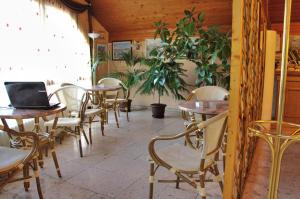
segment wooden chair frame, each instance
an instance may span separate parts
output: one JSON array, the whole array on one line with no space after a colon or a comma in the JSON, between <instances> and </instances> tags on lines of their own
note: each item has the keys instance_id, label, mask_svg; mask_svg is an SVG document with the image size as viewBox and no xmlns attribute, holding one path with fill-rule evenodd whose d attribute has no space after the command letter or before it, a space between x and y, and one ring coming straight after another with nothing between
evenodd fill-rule
<instances>
[{"instance_id":1,"label":"wooden chair frame","mask_svg":"<svg viewBox=\"0 0 300 199\"><path fill-rule=\"evenodd\" d=\"M151 157L150 164L149 188L150 190L149 195L149 199L153 199L154 177L157 170L160 166L166 168L177 176L177 180L159 180L157 182L176 183L176 188L179 188L179 182L185 182L189 184L194 188L198 190L202 199L206 199L205 186L205 181L212 181L205 179L206 173L209 171L215 176L216 180L219 184L222 191L223 191L223 185L222 178L218 169L216 162L218 159L218 153L221 148L223 139L227 124L227 111L206 121L200 123L196 126L192 124L185 132L172 136L159 136L151 140L148 146L148 150ZM199 164L199 170L182 170L175 168L160 158L155 149L155 143L159 141L169 141L174 140L185 137L185 138L189 138L191 133L197 131L201 131L205 133L205 128L212 122L216 121L222 117L224 117L224 114L226 114L224 123L223 123L220 136L217 144L215 149L207 153L206 153L204 157L210 155L214 156L213 161L209 165L205 165L205 158L202 158ZM190 142L187 142L188 146L195 149L194 145L191 145ZM197 175L197 179L194 178L194 175Z\"/></svg>"},{"instance_id":2,"label":"wooden chair frame","mask_svg":"<svg viewBox=\"0 0 300 199\"><path fill-rule=\"evenodd\" d=\"M0 191L6 184L18 181L24 181L24 185L25 191L28 191L30 185L28 180L33 177L29 175L29 170L30 166L32 168L34 172L34 176L36 180L38 194L40 199L43 199L43 195L42 193L39 175L38 160L38 155L39 139L37 134L33 132L18 132L14 130L4 127L8 125L1 126L3 125L0 125L0 130L4 131L4 132L8 133L9 137L18 137L22 139L23 140L30 141L31 145L31 146L27 145L26 148L30 147L31 149L29 153L22 161L22 162L15 165L11 168L7 170L3 171L0 172L0 174L3 178L1 179L0 186ZM20 170L24 170L23 171L24 176L21 178L14 178L14 177ZM2 120L3 123L5 123L5 120Z\"/></svg>"}]
</instances>

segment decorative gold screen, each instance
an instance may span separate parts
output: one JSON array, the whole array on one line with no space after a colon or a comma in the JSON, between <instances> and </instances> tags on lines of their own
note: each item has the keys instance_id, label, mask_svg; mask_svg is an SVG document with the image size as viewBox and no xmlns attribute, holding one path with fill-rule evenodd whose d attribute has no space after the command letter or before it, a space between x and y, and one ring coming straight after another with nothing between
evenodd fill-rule
<instances>
[{"instance_id":1,"label":"decorative gold screen","mask_svg":"<svg viewBox=\"0 0 300 199\"><path fill-rule=\"evenodd\" d=\"M225 185L224 198L241 198L241 196L249 165L250 165L255 146L255 140L249 138L247 134L247 129L249 122L260 119L261 117L264 78L265 48L267 21L261 0L233 0L233 10L232 55L230 101L229 126L228 147L227 156L228 162L226 163L225 180Z\"/></svg>"}]
</instances>

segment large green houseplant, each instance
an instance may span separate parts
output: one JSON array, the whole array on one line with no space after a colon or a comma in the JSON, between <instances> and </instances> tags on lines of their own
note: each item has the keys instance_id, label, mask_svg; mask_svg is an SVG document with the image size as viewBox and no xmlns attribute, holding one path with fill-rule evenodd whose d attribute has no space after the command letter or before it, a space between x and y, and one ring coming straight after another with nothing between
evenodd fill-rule
<instances>
[{"instance_id":1,"label":"large green houseplant","mask_svg":"<svg viewBox=\"0 0 300 199\"><path fill-rule=\"evenodd\" d=\"M126 71L122 71L114 72L108 75L112 77L119 79L124 83L128 90L129 98L127 103L124 103L126 102L120 104L120 110L125 112L125 108L127 105L127 109L130 113L131 109L131 105L132 99L130 99L130 94L131 89L139 83L141 78L141 75L143 71L140 67L140 63L142 59L141 57L133 55L130 51L128 52L124 52L121 57L121 59L125 62L126 66Z\"/></svg>"},{"instance_id":2,"label":"large green houseplant","mask_svg":"<svg viewBox=\"0 0 300 199\"><path fill-rule=\"evenodd\" d=\"M165 23L157 22L159 23L155 23L157 30L155 35L155 39L158 35L162 41L162 46L153 49L150 53L150 58L142 60L147 67L148 65L148 70L142 74L142 78L144 81L137 91L143 94L157 94L158 98L158 103L151 104L152 108L152 116L156 118L163 118L165 110L166 104L161 104L161 96L166 95L172 94L176 99L184 99L181 92L187 91L186 87L187 85L183 78L186 70L182 68L182 63L176 62L180 55L177 50L174 46L172 36L167 28Z\"/></svg>"}]
</instances>

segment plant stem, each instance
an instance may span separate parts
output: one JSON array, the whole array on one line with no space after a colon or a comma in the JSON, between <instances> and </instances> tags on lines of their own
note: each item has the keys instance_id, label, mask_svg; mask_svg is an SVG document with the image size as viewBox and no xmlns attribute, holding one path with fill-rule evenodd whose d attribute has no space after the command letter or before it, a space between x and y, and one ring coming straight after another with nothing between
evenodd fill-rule
<instances>
[{"instance_id":1,"label":"plant stem","mask_svg":"<svg viewBox=\"0 0 300 199\"><path fill-rule=\"evenodd\" d=\"M158 104L160 104L160 93L158 93Z\"/></svg>"}]
</instances>

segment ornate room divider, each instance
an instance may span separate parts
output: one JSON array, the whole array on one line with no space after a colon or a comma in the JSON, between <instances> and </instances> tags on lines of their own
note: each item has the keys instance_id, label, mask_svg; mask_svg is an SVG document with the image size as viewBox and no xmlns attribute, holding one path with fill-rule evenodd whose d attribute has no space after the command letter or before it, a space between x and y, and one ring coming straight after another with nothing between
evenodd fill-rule
<instances>
[{"instance_id":1,"label":"ornate room divider","mask_svg":"<svg viewBox=\"0 0 300 199\"><path fill-rule=\"evenodd\" d=\"M247 128L250 122L261 118L264 80L265 56L267 21L265 5L263 0L233 0L232 31L232 45L231 68L230 97L230 102L228 134L228 145L226 154L225 185L223 198L230 199L241 198L242 193L248 169L254 152L256 140L248 137L247 132Z\"/></svg>"}]
</instances>

